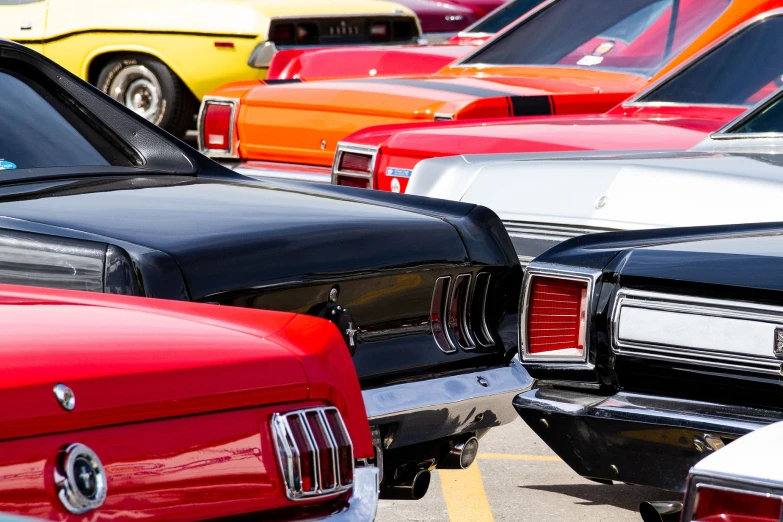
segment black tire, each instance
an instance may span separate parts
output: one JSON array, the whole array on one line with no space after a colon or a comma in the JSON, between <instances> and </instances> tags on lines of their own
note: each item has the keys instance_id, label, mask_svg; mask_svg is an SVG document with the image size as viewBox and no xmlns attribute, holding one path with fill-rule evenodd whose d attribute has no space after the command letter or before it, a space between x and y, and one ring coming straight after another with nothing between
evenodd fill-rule
<instances>
[{"instance_id":1,"label":"black tire","mask_svg":"<svg viewBox=\"0 0 783 522\"><path fill-rule=\"evenodd\" d=\"M128 53L111 56L101 69L97 79L97 87L112 97L179 138L184 137L185 133L192 127L198 107L198 101L184 84L166 65L156 58L142 54ZM138 93L135 97L131 95L132 100L140 101L135 107L128 99L128 93ZM150 108L146 109L148 102Z\"/></svg>"}]
</instances>

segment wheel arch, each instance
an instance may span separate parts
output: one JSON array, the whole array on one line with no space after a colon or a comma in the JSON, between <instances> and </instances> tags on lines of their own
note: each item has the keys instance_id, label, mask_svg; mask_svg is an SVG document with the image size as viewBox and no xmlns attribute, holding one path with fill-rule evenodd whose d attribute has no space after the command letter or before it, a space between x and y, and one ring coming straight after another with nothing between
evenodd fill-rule
<instances>
[{"instance_id":1,"label":"wheel arch","mask_svg":"<svg viewBox=\"0 0 783 522\"><path fill-rule=\"evenodd\" d=\"M92 51L86 58L82 70L81 77L93 85L97 87L97 81L102 68L113 56L132 53L137 54L146 55L157 59L172 71L194 97L193 91L186 80L180 73L163 55L153 48L137 45L123 45L117 46L103 47Z\"/></svg>"}]
</instances>

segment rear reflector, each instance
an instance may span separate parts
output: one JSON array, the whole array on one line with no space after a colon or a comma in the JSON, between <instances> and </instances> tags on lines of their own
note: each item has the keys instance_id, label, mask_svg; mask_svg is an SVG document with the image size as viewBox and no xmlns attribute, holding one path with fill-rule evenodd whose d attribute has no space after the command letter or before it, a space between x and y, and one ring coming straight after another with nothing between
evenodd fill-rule
<instances>
[{"instance_id":1,"label":"rear reflector","mask_svg":"<svg viewBox=\"0 0 783 522\"><path fill-rule=\"evenodd\" d=\"M205 107L203 117L201 130L202 134L202 149L230 152L231 146L231 135L232 131L231 124L233 109L233 105L228 103L223 103L205 102Z\"/></svg>"},{"instance_id":2,"label":"rear reflector","mask_svg":"<svg viewBox=\"0 0 783 522\"><path fill-rule=\"evenodd\" d=\"M781 498L761 493L739 491L700 485L696 494L694 513L690 520L694 522L780 522L783 509L783 502Z\"/></svg>"},{"instance_id":3,"label":"rear reflector","mask_svg":"<svg viewBox=\"0 0 783 522\"><path fill-rule=\"evenodd\" d=\"M527 311L527 344L525 352L528 355L546 354L547 357L558 358L580 359L584 357L587 313L587 295L588 283L584 281L538 276L532 278Z\"/></svg>"}]
</instances>

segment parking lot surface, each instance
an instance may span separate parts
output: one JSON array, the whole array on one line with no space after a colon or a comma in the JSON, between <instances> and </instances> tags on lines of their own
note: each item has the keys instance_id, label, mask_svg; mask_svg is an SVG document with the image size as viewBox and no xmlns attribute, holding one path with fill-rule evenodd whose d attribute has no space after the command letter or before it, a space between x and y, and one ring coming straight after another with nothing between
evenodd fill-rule
<instances>
[{"instance_id":1,"label":"parking lot surface","mask_svg":"<svg viewBox=\"0 0 783 522\"><path fill-rule=\"evenodd\" d=\"M478 463L463 471L438 471L433 474L433 481L427 494L421 501L380 501L377 522L414 521L484 522L495 520L510 521L562 522L566 521L611 522L640 521L637 509L640 502L646 500L679 500L681 496L650 488L620 484L606 486L582 479L563 462L521 421L493 430L481 441Z\"/></svg>"}]
</instances>

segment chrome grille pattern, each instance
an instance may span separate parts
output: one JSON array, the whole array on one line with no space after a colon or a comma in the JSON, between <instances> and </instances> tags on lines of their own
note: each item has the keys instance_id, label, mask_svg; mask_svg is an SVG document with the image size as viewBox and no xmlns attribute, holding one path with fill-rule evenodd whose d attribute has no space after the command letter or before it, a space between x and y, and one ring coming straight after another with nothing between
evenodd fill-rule
<instances>
[{"instance_id":1,"label":"chrome grille pattern","mask_svg":"<svg viewBox=\"0 0 783 522\"><path fill-rule=\"evenodd\" d=\"M744 302L702 298L626 289L621 289L617 295L612 316L612 348L615 353L660 360L686 363L723 369L780 375L782 361L775 357L776 329L783 327L783 307Z\"/></svg>"},{"instance_id":2,"label":"chrome grille pattern","mask_svg":"<svg viewBox=\"0 0 783 522\"><path fill-rule=\"evenodd\" d=\"M352 487L354 467L352 443L338 410L333 407L307 409L273 415L271 425L274 442L285 483L287 497L293 500L338 494L348 490Z\"/></svg>"},{"instance_id":3,"label":"chrome grille pattern","mask_svg":"<svg viewBox=\"0 0 783 522\"><path fill-rule=\"evenodd\" d=\"M474 350L477 344L484 347L495 345L486 320L487 310L487 296L489 292L491 274L482 272L474 278L471 274L461 274L452 280L451 276L442 277L437 280L434 288L431 307L430 320L433 335L440 349L445 353L454 353L459 349L467 351Z\"/></svg>"},{"instance_id":4,"label":"chrome grille pattern","mask_svg":"<svg viewBox=\"0 0 783 522\"><path fill-rule=\"evenodd\" d=\"M556 241L560 241L587 234L613 231L616 229L598 227L580 226L576 225L532 222L504 220L503 223L510 236Z\"/></svg>"}]
</instances>

